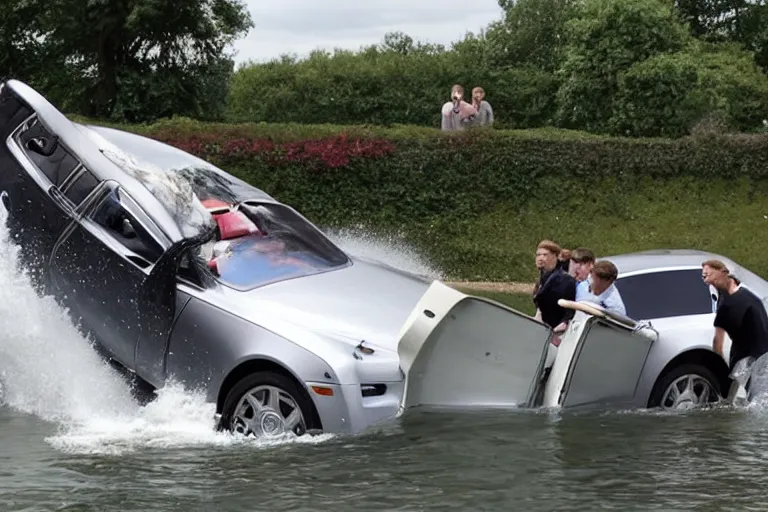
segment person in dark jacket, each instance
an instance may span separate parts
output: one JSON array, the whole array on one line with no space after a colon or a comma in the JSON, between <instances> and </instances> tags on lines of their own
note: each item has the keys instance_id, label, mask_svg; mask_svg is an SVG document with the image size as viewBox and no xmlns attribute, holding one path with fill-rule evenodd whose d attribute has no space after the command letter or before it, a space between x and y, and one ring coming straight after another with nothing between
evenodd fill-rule
<instances>
[{"instance_id":1,"label":"person in dark jacket","mask_svg":"<svg viewBox=\"0 0 768 512\"><path fill-rule=\"evenodd\" d=\"M556 332L564 330L568 323L573 317L575 311L561 307L557 303L559 299L575 300L577 283L574 278L564 271L558 260L561 249L554 241L544 240L538 244L536 254L536 265L540 273L539 278L535 285L532 298L533 302L537 309L536 318L548 325Z\"/></svg>"}]
</instances>

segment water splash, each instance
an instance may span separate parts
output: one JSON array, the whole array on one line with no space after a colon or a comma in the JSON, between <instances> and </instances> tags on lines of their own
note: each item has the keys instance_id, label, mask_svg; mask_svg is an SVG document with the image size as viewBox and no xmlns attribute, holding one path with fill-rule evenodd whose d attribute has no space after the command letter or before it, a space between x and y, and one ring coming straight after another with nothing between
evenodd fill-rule
<instances>
[{"instance_id":1,"label":"water splash","mask_svg":"<svg viewBox=\"0 0 768 512\"><path fill-rule=\"evenodd\" d=\"M345 251L356 257L377 261L403 271L434 279L443 279L444 275L442 270L436 267L424 256L405 240L404 236L375 234L361 227L356 228L333 229L325 231L328 237Z\"/></svg>"},{"instance_id":2,"label":"water splash","mask_svg":"<svg viewBox=\"0 0 768 512\"><path fill-rule=\"evenodd\" d=\"M146 448L174 448L196 446L231 446L247 444L252 447L263 448L286 443L315 443L331 439L331 435L294 437L270 441L249 439L216 430L215 404L205 402L205 393L186 390L174 382L159 391L155 400L143 407L135 398L127 381L97 354L90 341L81 334L63 308L51 296L40 297L36 292L26 271L21 270L18 258L19 248L11 239L6 225L7 211L0 206L0 334L0 404L56 424L56 431L44 440L55 448L73 453L120 454Z\"/></svg>"}]
</instances>

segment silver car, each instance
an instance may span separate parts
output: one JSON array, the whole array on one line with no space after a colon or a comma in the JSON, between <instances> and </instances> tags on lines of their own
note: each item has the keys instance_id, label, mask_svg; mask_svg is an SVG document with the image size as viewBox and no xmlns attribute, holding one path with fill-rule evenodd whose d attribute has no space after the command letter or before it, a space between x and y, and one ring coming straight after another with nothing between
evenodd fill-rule
<instances>
[{"instance_id":1,"label":"silver car","mask_svg":"<svg viewBox=\"0 0 768 512\"><path fill-rule=\"evenodd\" d=\"M768 296L768 282L724 256L705 252L686 250L660 250L606 257L619 268L617 284L629 316L611 314L590 303L563 302L577 311L564 334L556 337L550 328L527 315L476 297L468 297L435 281L425 293L404 328L399 348L406 379L405 409L412 407L463 408L512 407L570 409L621 409L660 408L674 410L705 406L728 396L732 384L727 363L731 340L725 336L725 358L713 351L714 319L718 297L716 291L703 282L701 264L712 257L722 260L744 285L765 301Z\"/></svg>"},{"instance_id":2,"label":"silver car","mask_svg":"<svg viewBox=\"0 0 768 512\"><path fill-rule=\"evenodd\" d=\"M754 292L765 304L768 297L768 283L764 279L725 256L709 252L692 250L654 250L605 258L615 263L619 271L619 278L616 283L624 301L628 316L634 319L649 321L658 334L658 339L649 352L636 391L636 406L674 408L686 408L711 402L727 395L731 384L725 359L714 352L712 345L714 334L713 324L718 300L718 291L702 281L702 262L711 259L719 259L738 277L744 287ZM729 355L731 340L726 336L724 347L726 359Z\"/></svg>"},{"instance_id":3,"label":"silver car","mask_svg":"<svg viewBox=\"0 0 768 512\"><path fill-rule=\"evenodd\" d=\"M350 257L300 214L260 190L191 155L157 141L121 131L72 123L35 90L13 79L0 86L0 199L8 213L7 226L21 247L22 262L32 270L39 290L60 299L105 356L156 389L173 379L191 389L203 389L220 414L220 427L260 437L312 431L356 432L398 413L404 384L396 347L399 331L430 282L379 263Z\"/></svg>"}]
</instances>

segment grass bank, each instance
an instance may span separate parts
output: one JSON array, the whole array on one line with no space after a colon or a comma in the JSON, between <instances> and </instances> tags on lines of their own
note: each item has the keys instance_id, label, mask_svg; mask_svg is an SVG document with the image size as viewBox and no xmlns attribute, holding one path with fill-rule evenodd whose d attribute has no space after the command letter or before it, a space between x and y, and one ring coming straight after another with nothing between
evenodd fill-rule
<instances>
[{"instance_id":1,"label":"grass bank","mask_svg":"<svg viewBox=\"0 0 768 512\"><path fill-rule=\"evenodd\" d=\"M611 138L553 129L519 131L481 130L450 136L430 128L313 125L209 124L180 119L149 125L116 127L149 135L206 159L292 205L321 227L362 229L413 245L451 280L532 282L536 276L532 258L537 241L552 237L566 247L587 246L604 255L659 248L695 248L726 254L760 274L768 276L768 259L763 257L762 247L768 246L768 135L704 134L675 140Z\"/></svg>"}]
</instances>

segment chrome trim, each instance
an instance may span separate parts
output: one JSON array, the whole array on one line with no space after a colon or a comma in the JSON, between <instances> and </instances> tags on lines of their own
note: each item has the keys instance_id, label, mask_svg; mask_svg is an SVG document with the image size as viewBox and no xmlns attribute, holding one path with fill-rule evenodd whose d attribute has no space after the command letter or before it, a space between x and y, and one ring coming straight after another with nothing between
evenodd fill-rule
<instances>
[{"instance_id":1,"label":"chrome trim","mask_svg":"<svg viewBox=\"0 0 768 512\"><path fill-rule=\"evenodd\" d=\"M148 261L149 265L146 267L141 267L126 256L131 255L141 258L141 257L121 244L103 227L88 217L84 217L80 223L81 227L89 232L110 249L129 263L142 272L148 275L154 267L156 262Z\"/></svg>"},{"instance_id":2,"label":"chrome trim","mask_svg":"<svg viewBox=\"0 0 768 512\"><path fill-rule=\"evenodd\" d=\"M620 272L617 280L625 277L629 277L637 275L651 274L656 273L672 271L688 270L692 270L701 269L700 265L680 265L676 266L656 267L643 269L622 273Z\"/></svg>"},{"instance_id":3,"label":"chrome trim","mask_svg":"<svg viewBox=\"0 0 768 512\"><path fill-rule=\"evenodd\" d=\"M83 164L78 160L78 165L62 183L58 188L62 193L66 194L69 189L77 179L87 171Z\"/></svg>"},{"instance_id":4,"label":"chrome trim","mask_svg":"<svg viewBox=\"0 0 768 512\"><path fill-rule=\"evenodd\" d=\"M120 202L124 207L148 232L158 244L165 251L172 245L171 242L165 234L154 222L151 218L131 196L123 187L119 187L120 195Z\"/></svg>"},{"instance_id":5,"label":"chrome trim","mask_svg":"<svg viewBox=\"0 0 768 512\"><path fill-rule=\"evenodd\" d=\"M6 138L6 145L13 156L24 169L40 187L46 194L50 186L54 185L48 178L31 160L17 140L21 133L29 129L28 122L32 119L36 118L36 114L33 114L23 122Z\"/></svg>"}]
</instances>

